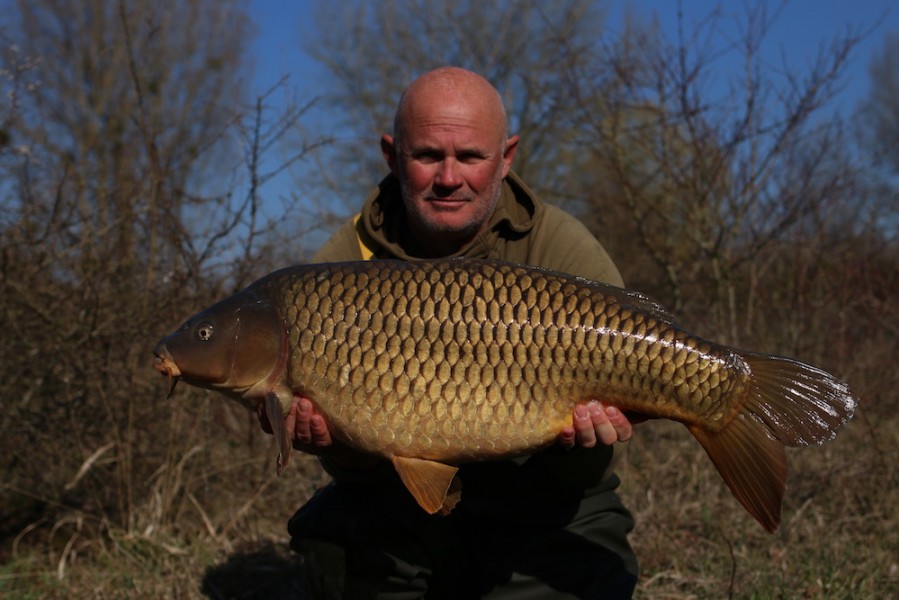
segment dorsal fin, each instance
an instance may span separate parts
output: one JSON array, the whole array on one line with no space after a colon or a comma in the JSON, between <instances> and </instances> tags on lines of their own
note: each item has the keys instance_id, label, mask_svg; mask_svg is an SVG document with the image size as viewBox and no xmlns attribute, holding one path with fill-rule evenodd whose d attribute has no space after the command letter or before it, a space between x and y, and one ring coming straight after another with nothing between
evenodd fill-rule
<instances>
[{"instance_id":1,"label":"dorsal fin","mask_svg":"<svg viewBox=\"0 0 899 600\"><path fill-rule=\"evenodd\" d=\"M637 291L611 286L607 286L611 288L608 293L614 296L619 304L648 314L654 318L660 321L671 323L675 322L675 316L665 307L647 295Z\"/></svg>"}]
</instances>

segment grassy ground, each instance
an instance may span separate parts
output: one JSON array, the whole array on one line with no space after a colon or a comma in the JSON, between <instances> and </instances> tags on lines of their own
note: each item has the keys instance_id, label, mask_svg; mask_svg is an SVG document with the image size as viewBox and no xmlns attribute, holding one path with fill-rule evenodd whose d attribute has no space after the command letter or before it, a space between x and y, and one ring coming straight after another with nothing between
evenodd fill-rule
<instances>
[{"instance_id":1,"label":"grassy ground","mask_svg":"<svg viewBox=\"0 0 899 600\"><path fill-rule=\"evenodd\" d=\"M778 534L767 534L736 504L698 445L679 424L653 421L640 427L619 470L624 481L622 494L639 522L631 538L643 567L637 598L899 598L899 473L895 458L899 440L899 418L894 414L879 414L862 408L848 429L828 446L790 451L790 477L783 524ZM299 455L280 479L273 477L271 441L254 440L251 447L224 446L203 457L195 454L183 463L170 516L158 519L161 491L159 474L147 483L137 517L129 529L108 522L97 512L59 508L52 518L40 518L3 542L0 572L0 598L306 598L297 574L302 566L287 548L285 521L323 478L314 458ZM217 462L229 465L230 470L209 470Z\"/></svg>"},{"instance_id":2,"label":"grassy ground","mask_svg":"<svg viewBox=\"0 0 899 600\"><path fill-rule=\"evenodd\" d=\"M296 453L281 479L274 476L272 441L240 407L213 395L205 403L169 401L160 408L172 413L165 439L167 460L132 485L133 507L124 523L111 517L122 513L95 500L110 483L116 462L103 456L88 456L77 476L55 477L67 482L58 495L36 497L10 477L0 489L6 513L29 514L22 506L41 506L0 537L0 598L307 598L297 575L302 566L287 548L286 521L324 479L316 458ZM643 569L638 589L638 598L899 598L899 417L892 397L862 404L852 423L831 444L789 451L790 473L782 527L774 536L764 531L734 500L697 443L682 426L661 420L640 425L620 466L623 498L638 520L632 539ZM145 438L159 444L159 434Z\"/></svg>"},{"instance_id":3,"label":"grassy ground","mask_svg":"<svg viewBox=\"0 0 899 600\"><path fill-rule=\"evenodd\" d=\"M899 598L899 473L893 459L899 438L899 421L879 422L874 433L864 414L860 414L852 426L830 445L790 452L790 475L782 525L775 535L768 534L744 513L722 485L702 452L675 427L665 423L649 434L645 430L633 442L629 460L623 469L625 496L639 523L632 539L643 568L639 591L641 598ZM666 466L650 465L658 455L653 448L670 457Z\"/></svg>"}]
</instances>

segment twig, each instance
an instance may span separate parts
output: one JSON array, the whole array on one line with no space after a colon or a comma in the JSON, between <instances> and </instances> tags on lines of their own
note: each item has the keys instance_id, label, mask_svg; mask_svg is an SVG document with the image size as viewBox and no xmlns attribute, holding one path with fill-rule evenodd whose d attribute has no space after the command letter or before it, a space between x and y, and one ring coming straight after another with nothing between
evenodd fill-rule
<instances>
[{"instance_id":1,"label":"twig","mask_svg":"<svg viewBox=\"0 0 899 600\"><path fill-rule=\"evenodd\" d=\"M68 491L75 487L80 480L100 457L111 448L114 446L114 442L110 442L95 451L91 456L86 459L73 479L64 485L64 490Z\"/></svg>"}]
</instances>

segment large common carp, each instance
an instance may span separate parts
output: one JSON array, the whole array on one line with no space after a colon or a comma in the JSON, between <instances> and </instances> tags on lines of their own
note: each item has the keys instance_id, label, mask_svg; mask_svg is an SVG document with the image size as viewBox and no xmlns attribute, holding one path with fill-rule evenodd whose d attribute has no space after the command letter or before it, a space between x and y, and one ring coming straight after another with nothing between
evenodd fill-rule
<instances>
[{"instance_id":1,"label":"large common carp","mask_svg":"<svg viewBox=\"0 0 899 600\"><path fill-rule=\"evenodd\" d=\"M280 445L278 472L288 459L294 434L285 418L296 392L311 399L326 417L333 435L348 445L390 460L421 507L432 513L452 509L447 493L460 463L523 455L553 443L562 429L571 424L573 404L594 397L627 411L683 422L697 438L740 503L769 531L778 527L786 477L785 446L801 446L830 440L852 415L856 404L846 385L820 369L789 359L739 351L698 338L678 327L658 304L635 292L537 268L488 261L455 259L422 262L370 261L298 266L276 271L195 316L155 346L155 368L173 379L223 392L254 411L263 402Z\"/></svg>"}]
</instances>

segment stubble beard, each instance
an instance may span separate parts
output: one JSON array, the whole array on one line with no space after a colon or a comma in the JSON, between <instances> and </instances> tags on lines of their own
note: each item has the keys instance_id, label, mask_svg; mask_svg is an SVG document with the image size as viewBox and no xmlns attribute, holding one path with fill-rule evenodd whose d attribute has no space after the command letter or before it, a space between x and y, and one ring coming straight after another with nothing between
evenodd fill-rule
<instances>
[{"instance_id":1,"label":"stubble beard","mask_svg":"<svg viewBox=\"0 0 899 600\"><path fill-rule=\"evenodd\" d=\"M478 210L464 223L460 225L437 221L421 209L435 197L431 188L416 194L408 192L411 187L408 181L401 181L401 193L410 223L422 236L437 236L446 241L453 241L463 245L480 233L487 227L489 220L496 208L502 191L501 164L497 173L490 185L485 191L487 202L478 205ZM455 195L450 197L455 200L461 200L467 203L478 203L479 199L469 193L461 196Z\"/></svg>"}]
</instances>

